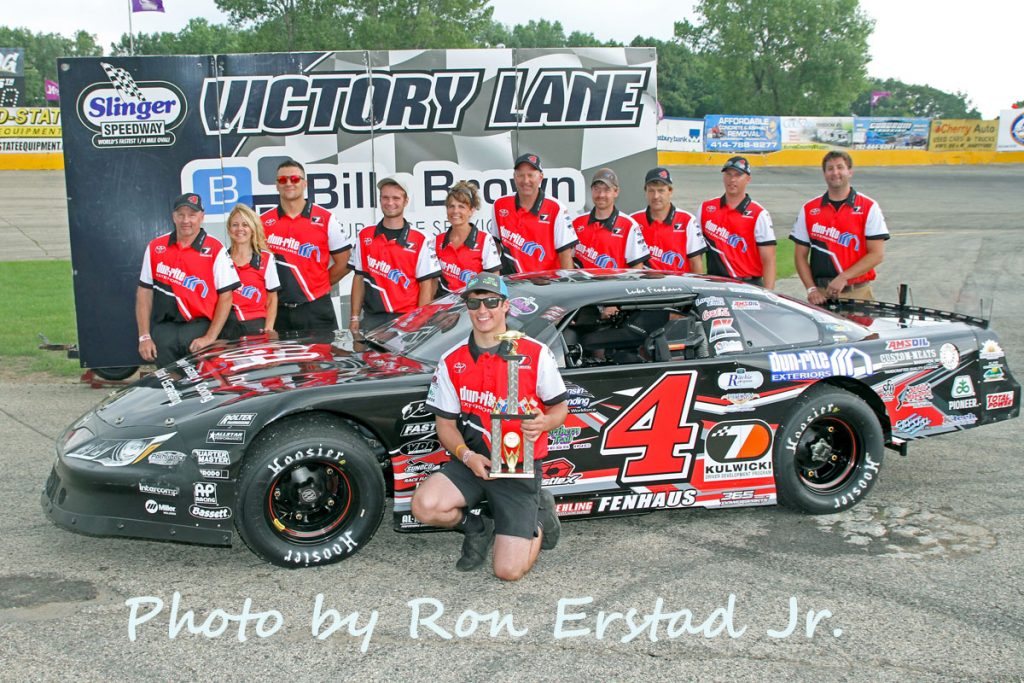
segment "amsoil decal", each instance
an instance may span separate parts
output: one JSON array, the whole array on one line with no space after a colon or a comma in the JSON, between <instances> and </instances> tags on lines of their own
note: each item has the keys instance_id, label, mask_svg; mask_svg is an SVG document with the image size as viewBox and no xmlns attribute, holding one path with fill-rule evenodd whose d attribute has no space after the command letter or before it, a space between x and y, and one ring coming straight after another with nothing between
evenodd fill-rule
<instances>
[{"instance_id":1,"label":"amsoil decal","mask_svg":"<svg viewBox=\"0 0 1024 683\"><path fill-rule=\"evenodd\" d=\"M173 145L176 137L171 131L183 122L187 114L187 103L183 92L174 84L163 81L136 81L127 70L101 61L107 80L95 83L82 91L77 101L76 110L83 125L97 133L91 141L98 148L148 147Z\"/></svg>"}]
</instances>

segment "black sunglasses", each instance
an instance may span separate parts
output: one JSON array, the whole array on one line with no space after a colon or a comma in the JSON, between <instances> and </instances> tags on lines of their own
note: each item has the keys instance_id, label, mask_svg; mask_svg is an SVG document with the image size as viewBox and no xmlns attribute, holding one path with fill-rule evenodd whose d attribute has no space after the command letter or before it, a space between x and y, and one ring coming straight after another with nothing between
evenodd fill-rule
<instances>
[{"instance_id":1,"label":"black sunglasses","mask_svg":"<svg viewBox=\"0 0 1024 683\"><path fill-rule=\"evenodd\" d=\"M476 310L480 308L482 302L489 309L495 309L500 305L503 300L501 297L487 297L485 298L471 298L466 300L466 305L469 310Z\"/></svg>"},{"instance_id":2,"label":"black sunglasses","mask_svg":"<svg viewBox=\"0 0 1024 683\"><path fill-rule=\"evenodd\" d=\"M289 181L293 184L299 184L305 178L298 175L282 175L277 177L277 183L283 185L289 182Z\"/></svg>"}]
</instances>

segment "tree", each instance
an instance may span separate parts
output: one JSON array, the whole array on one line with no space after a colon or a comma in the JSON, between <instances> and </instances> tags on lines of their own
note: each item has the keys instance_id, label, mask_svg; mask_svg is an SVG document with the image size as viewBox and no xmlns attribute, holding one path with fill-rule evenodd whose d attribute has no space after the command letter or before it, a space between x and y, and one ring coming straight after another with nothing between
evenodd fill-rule
<instances>
[{"instance_id":1,"label":"tree","mask_svg":"<svg viewBox=\"0 0 1024 683\"><path fill-rule=\"evenodd\" d=\"M204 18L193 18L179 33L165 32L149 34L139 34L134 37L134 45L135 55L166 55L221 54L242 52L246 31L225 25L211 24ZM118 43L112 44L112 55L130 55L130 36L123 34Z\"/></svg>"},{"instance_id":2,"label":"tree","mask_svg":"<svg viewBox=\"0 0 1024 683\"><path fill-rule=\"evenodd\" d=\"M721 96L712 86L714 79L706 60L678 41L664 41L638 36L630 43L631 47L656 47L658 58L658 98L666 116L681 117L702 117L708 114L724 111Z\"/></svg>"},{"instance_id":3,"label":"tree","mask_svg":"<svg viewBox=\"0 0 1024 683\"><path fill-rule=\"evenodd\" d=\"M926 85L909 84L895 79L871 79L866 89L858 96L853 105L853 113L858 116L885 116L935 118L981 118L981 114L970 102L966 94L961 92L948 93ZM872 109L870 102L872 93L878 91L892 93L887 97L881 98Z\"/></svg>"},{"instance_id":4,"label":"tree","mask_svg":"<svg viewBox=\"0 0 1024 683\"><path fill-rule=\"evenodd\" d=\"M34 33L24 28L14 28L0 27L0 45L8 47L21 47L25 49L24 75L25 79L25 105L30 106L46 106L44 79L58 81L56 60L60 57L95 56L102 54L94 36L84 31L78 31L72 39L53 33Z\"/></svg>"},{"instance_id":5,"label":"tree","mask_svg":"<svg viewBox=\"0 0 1024 683\"><path fill-rule=\"evenodd\" d=\"M775 115L822 115L847 114L855 97L864 89L868 56L867 39L873 29L873 22L861 11L857 0L700 0L696 8L700 23L677 22L675 32L683 44L706 59L713 70L715 90L721 94L724 112Z\"/></svg>"}]
</instances>

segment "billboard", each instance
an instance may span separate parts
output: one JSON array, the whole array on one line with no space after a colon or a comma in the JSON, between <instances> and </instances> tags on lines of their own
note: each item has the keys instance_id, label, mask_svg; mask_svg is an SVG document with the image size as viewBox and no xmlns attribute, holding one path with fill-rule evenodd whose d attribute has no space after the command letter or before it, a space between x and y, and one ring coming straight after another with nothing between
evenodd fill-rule
<instances>
[{"instance_id":1,"label":"billboard","mask_svg":"<svg viewBox=\"0 0 1024 683\"><path fill-rule=\"evenodd\" d=\"M781 150L780 117L774 116L730 115L707 115L705 119L704 139L706 152L765 152Z\"/></svg>"},{"instance_id":2,"label":"billboard","mask_svg":"<svg viewBox=\"0 0 1024 683\"><path fill-rule=\"evenodd\" d=\"M589 179L596 169L610 165L622 180L621 206L627 210L643 204L642 177L657 162L656 52L650 48L595 48L591 49L364 51L168 57L78 58L60 60L61 107L80 355L84 367L138 365L133 303L143 250L149 240L172 229L169 202L180 192L196 192L204 198L207 231L223 239L225 218L233 205L241 201L261 210L277 205L275 173L278 162L291 157L306 165L310 200L333 212L347 232L378 221L376 180L401 173L412 188L407 217L416 228L433 234L446 229L444 203L447 187L457 180L477 180L485 203L473 221L482 228L490 225L492 201L514 190L511 165L515 157L528 151L541 155L545 169L545 191L581 214L589 205Z\"/></svg>"},{"instance_id":3,"label":"billboard","mask_svg":"<svg viewBox=\"0 0 1024 683\"><path fill-rule=\"evenodd\" d=\"M962 119L932 119L928 147L930 151L944 152L955 151L995 151L998 129L998 120Z\"/></svg>"},{"instance_id":4,"label":"billboard","mask_svg":"<svg viewBox=\"0 0 1024 683\"><path fill-rule=\"evenodd\" d=\"M703 134L704 119L690 119L666 117L658 122L657 130L658 150L663 151L686 152L704 152Z\"/></svg>"},{"instance_id":5,"label":"billboard","mask_svg":"<svg viewBox=\"0 0 1024 683\"><path fill-rule=\"evenodd\" d=\"M0 154L30 154L45 153L60 154L62 150L60 111L56 108L41 107L0 108Z\"/></svg>"},{"instance_id":6,"label":"billboard","mask_svg":"<svg viewBox=\"0 0 1024 683\"><path fill-rule=\"evenodd\" d=\"M997 151L1024 151L1024 110L1018 109L1009 109L1000 112L997 142Z\"/></svg>"},{"instance_id":7,"label":"billboard","mask_svg":"<svg viewBox=\"0 0 1024 683\"><path fill-rule=\"evenodd\" d=\"M868 117L854 117L853 148L862 150L927 149L931 120L926 118Z\"/></svg>"},{"instance_id":8,"label":"billboard","mask_svg":"<svg viewBox=\"0 0 1024 683\"><path fill-rule=\"evenodd\" d=\"M21 107L24 103L24 48L0 48L0 107Z\"/></svg>"},{"instance_id":9,"label":"billboard","mask_svg":"<svg viewBox=\"0 0 1024 683\"><path fill-rule=\"evenodd\" d=\"M853 117L781 117L781 141L783 149L849 149L853 143L853 135L854 121Z\"/></svg>"}]
</instances>

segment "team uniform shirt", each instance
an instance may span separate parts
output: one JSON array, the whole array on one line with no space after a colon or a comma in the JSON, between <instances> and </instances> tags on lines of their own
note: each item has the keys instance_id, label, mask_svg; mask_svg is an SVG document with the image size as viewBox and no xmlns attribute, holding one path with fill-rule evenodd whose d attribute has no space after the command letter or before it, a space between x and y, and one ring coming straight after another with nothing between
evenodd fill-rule
<instances>
[{"instance_id":1,"label":"team uniform shirt","mask_svg":"<svg viewBox=\"0 0 1024 683\"><path fill-rule=\"evenodd\" d=\"M494 237L488 233L479 230L475 225L471 225L470 232L462 245L454 246L449 243L450 232L442 233L435 238L435 252L442 270L442 276L439 281L442 290L448 292L459 292L472 277L482 271L491 271L500 267L501 261Z\"/></svg>"},{"instance_id":2,"label":"team uniform shirt","mask_svg":"<svg viewBox=\"0 0 1024 683\"><path fill-rule=\"evenodd\" d=\"M577 239L571 227L567 210L560 202L541 193L532 207L521 207L517 194L500 197L494 203L494 219L492 233L500 242L507 256L513 263L517 273L553 270L560 268L558 253L575 246Z\"/></svg>"},{"instance_id":3,"label":"team uniform shirt","mask_svg":"<svg viewBox=\"0 0 1024 683\"><path fill-rule=\"evenodd\" d=\"M552 353L547 346L529 337L520 338L517 343L517 353L526 357L519 365L519 409L510 408L506 411L496 410L496 403L508 397L508 377L507 362L497 353L506 342L493 349L485 350L478 348L471 333L468 341L443 355L433 376L426 402L427 409L439 416L456 421L468 447L478 453L490 455L491 412L530 412L529 407L543 405L550 406L557 405L566 399L567 391ZM547 453L548 447L547 438L540 438L534 445L534 460L541 460Z\"/></svg>"},{"instance_id":4,"label":"team uniform shirt","mask_svg":"<svg viewBox=\"0 0 1024 683\"><path fill-rule=\"evenodd\" d=\"M640 226L643 237L650 251L651 257L647 264L650 269L683 272L689 272L688 258L699 256L708 250L695 215L677 208L671 204L665 221L653 220L649 208L631 215Z\"/></svg>"},{"instance_id":5,"label":"team uniform shirt","mask_svg":"<svg viewBox=\"0 0 1024 683\"><path fill-rule=\"evenodd\" d=\"M235 267L242 286L233 291L233 309L238 320L243 321L267 317L267 294L281 289L273 254L268 251L262 251L254 254L248 264Z\"/></svg>"},{"instance_id":6,"label":"team uniform shirt","mask_svg":"<svg viewBox=\"0 0 1024 683\"><path fill-rule=\"evenodd\" d=\"M708 200L702 204L700 212L700 223L703 236L707 246L707 274L726 277L747 279L763 276L763 268L758 247L776 244L771 218L767 210L747 195L735 208L728 207L724 196Z\"/></svg>"},{"instance_id":7,"label":"team uniform shirt","mask_svg":"<svg viewBox=\"0 0 1024 683\"><path fill-rule=\"evenodd\" d=\"M593 211L579 216L572 222L578 241L575 247L575 259L583 269L606 268L627 268L647 261L650 257L650 252L642 234L640 226L629 216L615 209L609 217L598 221Z\"/></svg>"},{"instance_id":8,"label":"team uniform shirt","mask_svg":"<svg viewBox=\"0 0 1024 683\"><path fill-rule=\"evenodd\" d=\"M269 210L262 214L261 219L267 239L268 249L274 253L281 287L280 300L285 303L303 303L316 300L328 294L331 287L329 272L331 256L351 248L339 223L329 211L307 201L303 210L293 218L288 216L280 206Z\"/></svg>"},{"instance_id":9,"label":"team uniform shirt","mask_svg":"<svg viewBox=\"0 0 1024 683\"><path fill-rule=\"evenodd\" d=\"M175 232L160 236L150 242L145 252L138 285L154 290L151 322L185 322L200 318L213 319L219 294L240 287L239 277L227 251L220 241L201 228L189 247L178 243Z\"/></svg>"},{"instance_id":10,"label":"team uniform shirt","mask_svg":"<svg viewBox=\"0 0 1024 683\"><path fill-rule=\"evenodd\" d=\"M850 193L837 210L826 194L805 203L798 215L790 236L792 241L810 248L810 263L812 275L815 280L832 279L853 265L867 254L867 240L886 240L890 237L884 217L876 201L851 189ZM874 268L866 273L850 280L849 285L875 280L876 274Z\"/></svg>"},{"instance_id":11,"label":"team uniform shirt","mask_svg":"<svg viewBox=\"0 0 1024 683\"><path fill-rule=\"evenodd\" d=\"M372 314L406 312L417 308L420 282L441 275L441 267L426 235L414 230L406 220L400 229L387 229L380 223L362 228L358 233L355 247L351 259L351 268L364 276L364 310Z\"/></svg>"}]
</instances>

